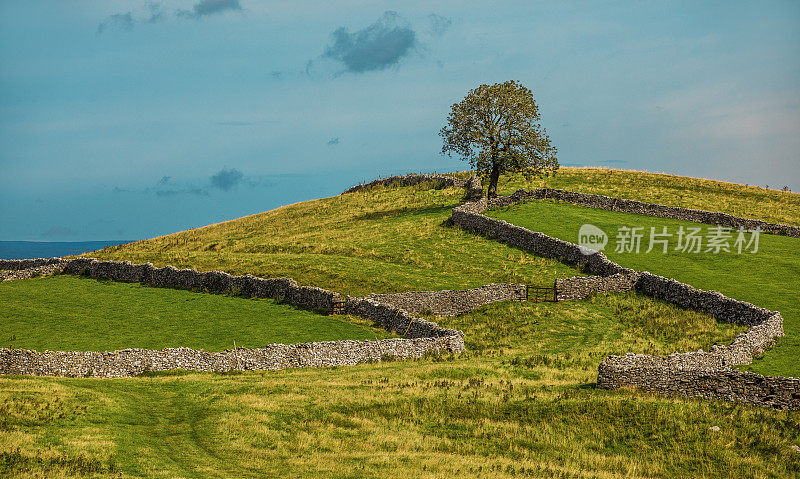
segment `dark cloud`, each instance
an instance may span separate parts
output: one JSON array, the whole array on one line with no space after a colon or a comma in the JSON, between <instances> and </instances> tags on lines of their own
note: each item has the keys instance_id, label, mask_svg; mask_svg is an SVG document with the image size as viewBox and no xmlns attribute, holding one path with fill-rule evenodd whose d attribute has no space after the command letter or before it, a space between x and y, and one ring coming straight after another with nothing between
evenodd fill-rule
<instances>
[{"instance_id":1,"label":"dark cloud","mask_svg":"<svg viewBox=\"0 0 800 479\"><path fill-rule=\"evenodd\" d=\"M402 58L407 55L416 44L416 34L410 27L401 25L399 16L396 12L386 11L378 21L361 30L351 33L344 27L340 27L332 33L333 43L326 48L323 56L341 61L345 66L347 71L358 73L385 69L399 63Z\"/></svg>"},{"instance_id":2,"label":"dark cloud","mask_svg":"<svg viewBox=\"0 0 800 479\"><path fill-rule=\"evenodd\" d=\"M103 22L98 25L97 34L100 35L110 28L116 28L126 30L131 30L135 25L144 23L151 24L161 22L167 18L167 13L162 7L161 3L155 2L149 2L145 4L145 12L134 16L132 12L119 13L108 16ZM225 12L229 10L233 11L242 10L238 0L202 0L193 6L192 10L177 10L174 15L181 18L194 19L198 19L208 15Z\"/></svg>"},{"instance_id":3,"label":"dark cloud","mask_svg":"<svg viewBox=\"0 0 800 479\"><path fill-rule=\"evenodd\" d=\"M184 18L197 19L204 17L204 16L222 13L226 11L241 11L242 9L238 0L201 0L200 2L194 5L192 10L178 10L177 15Z\"/></svg>"},{"instance_id":4,"label":"dark cloud","mask_svg":"<svg viewBox=\"0 0 800 479\"><path fill-rule=\"evenodd\" d=\"M109 28L116 28L130 31L129 30L133 29L134 25L140 23L147 23L151 24L160 22L166 18L166 14L162 9L161 4L153 2L149 2L145 4L147 12L145 17L135 18L131 12L114 14L107 17L103 22L98 25L97 31L97 35L101 35Z\"/></svg>"},{"instance_id":5,"label":"dark cloud","mask_svg":"<svg viewBox=\"0 0 800 479\"><path fill-rule=\"evenodd\" d=\"M119 13L108 16L103 22L99 24L96 33L98 35L102 35L107 28L117 28L125 30L130 30L133 28L134 22L131 12Z\"/></svg>"},{"instance_id":6,"label":"dark cloud","mask_svg":"<svg viewBox=\"0 0 800 479\"><path fill-rule=\"evenodd\" d=\"M446 17L435 14L430 14L427 18L429 24L429 28L431 33L436 36L441 36L449 29L452 24L452 20Z\"/></svg>"},{"instance_id":7,"label":"dark cloud","mask_svg":"<svg viewBox=\"0 0 800 479\"><path fill-rule=\"evenodd\" d=\"M162 9L160 3L148 2L146 6L149 16L142 21L148 23L158 23L166 18L166 14Z\"/></svg>"},{"instance_id":8,"label":"dark cloud","mask_svg":"<svg viewBox=\"0 0 800 479\"><path fill-rule=\"evenodd\" d=\"M338 137L330 139L327 143L327 145L330 146L338 145L340 140L339 139Z\"/></svg>"},{"instance_id":9,"label":"dark cloud","mask_svg":"<svg viewBox=\"0 0 800 479\"><path fill-rule=\"evenodd\" d=\"M243 174L235 168L231 169L223 169L222 170L210 177L211 185L216 188L226 191L231 189L241 182L243 178Z\"/></svg>"},{"instance_id":10,"label":"dark cloud","mask_svg":"<svg viewBox=\"0 0 800 479\"><path fill-rule=\"evenodd\" d=\"M262 182L257 178L252 178L245 180L244 175L238 170L234 168L230 169L223 168L215 174L209 177L207 181L195 182L189 181L177 180L170 176L162 176L154 185L141 189L130 189L116 186L111 190L115 193L123 193L128 192L150 194L154 194L159 197L172 197L185 195L204 196L209 196L213 188L225 191L229 191L241 183L251 186L257 186Z\"/></svg>"},{"instance_id":11,"label":"dark cloud","mask_svg":"<svg viewBox=\"0 0 800 479\"><path fill-rule=\"evenodd\" d=\"M41 233L40 236L43 238L53 238L69 236L74 236L78 234L78 232L68 227L57 225L49 227L51 228Z\"/></svg>"}]
</instances>

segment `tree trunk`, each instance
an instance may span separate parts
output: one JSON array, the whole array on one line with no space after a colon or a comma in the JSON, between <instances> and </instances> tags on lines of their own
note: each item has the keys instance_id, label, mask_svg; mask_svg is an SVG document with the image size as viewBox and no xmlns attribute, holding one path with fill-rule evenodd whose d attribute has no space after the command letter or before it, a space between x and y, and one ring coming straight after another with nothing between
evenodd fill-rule
<instances>
[{"instance_id":1,"label":"tree trunk","mask_svg":"<svg viewBox=\"0 0 800 479\"><path fill-rule=\"evenodd\" d=\"M498 161L493 157L493 165L489 180L490 180L488 188L487 197L491 199L497 197L497 184L499 179L500 173L500 169Z\"/></svg>"}]
</instances>

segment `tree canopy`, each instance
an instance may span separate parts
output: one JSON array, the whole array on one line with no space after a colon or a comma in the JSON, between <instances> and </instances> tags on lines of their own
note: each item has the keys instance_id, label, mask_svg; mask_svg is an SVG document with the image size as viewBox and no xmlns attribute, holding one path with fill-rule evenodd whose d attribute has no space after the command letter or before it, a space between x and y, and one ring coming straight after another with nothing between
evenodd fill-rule
<instances>
[{"instance_id":1,"label":"tree canopy","mask_svg":"<svg viewBox=\"0 0 800 479\"><path fill-rule=\"evenodd\" d=\"M470 91L462 101L453 105L447 119L447 125L439 131L443 141L442 153L450 156L454 153L470 163L472 169L489 179L488 197L496 196L497 182L501 173L521 172L527 175L538 174L545 170L554 171L558 168L557 153L540 121L540 115L531 90L512 80L506 82L480 86Z\"/></svg>"}]
</instances>

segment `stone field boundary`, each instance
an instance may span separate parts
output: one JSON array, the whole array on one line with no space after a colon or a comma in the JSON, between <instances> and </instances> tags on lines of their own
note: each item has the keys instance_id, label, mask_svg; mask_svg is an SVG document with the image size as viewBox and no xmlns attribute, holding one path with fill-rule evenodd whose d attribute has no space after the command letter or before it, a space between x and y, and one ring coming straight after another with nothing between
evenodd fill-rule
<instances>
[{"instance_id":1,"label":"stone field boundary","mask_svg":"<svg viewBox=\"0 0 800 479\"><path fill-rule=\"evenodd\" d=\"M452 210L451 221L464 229L545 257L554 258L566 264L580 267L596 276L555 281L571 298L578 299L598 291L620 291L631 290L687 308L707 313L722 321L750 326L747 331L738 335L730 345L714 345L709 352L702 351L671 354L667 357L631 353L621 356L609 356L599 364L597 386L606 390L629 386L664 395L680 395L730 400L780 409L800 409L800 379L763 375L737 370L734 366L750 364L754 358L771 348L777 338L783 336L783 320L780 313L727 297L715 291L703 291L675 280L623 267L607 259L602 252L586 255L578 245L480 214L492 206L508 206L527 199L553 199L554 195L588 207L604 207L610 200L612 205L627 205L628 212L672 218L658 205L549 189L540 189L530 193L520 189L511 196L467 202ZM797 228L696 210L676 209L696 215L694 221L714 221L719 218L724 225L749 227L753 225L772 233L794 236Z\"/></svg>"},{"instance_id":2,"label":"stone field boundary","mask_svg":"<svg viewBox=\"0 0 800 479\"><path fill-rule=\"evenodd\" d=\"M443 175L417 174L409 174L405 175L398 175L385 178L380 178L367 183L360 184L352 187L343 192L342 194L352 193L364 189L368 189L379 185L388 186L411 186L426 182L439 182L442 188L447 187L465 187L470 180L466 179Z\"/></svg>"},{"instance_id":3,"label":"stone field boundary","mask_svg":"<svg viewBox=\"0 0 800 479\"><path fill-rule=\"evenodd\" d=\"M177 269L171 266L156 268L150 263L143 264L82 258L67 260L53 258L44 260L1 260L0 268L19 272L44 267L57 268L61 273L126 282L138 282L158 287L197 290L213 293L233 293L253 297L277 299L293 305L326 313L346 313L369 319L377 325L404 337L370 341L354 341L350 340L315 342L288 345L274 344L255 349L241 348L219 352L209 352L187 348L168 348L160 350L132 349L101 352L87 351L40 351L0 348L0 374L15 374L80 377L119 377L134 376L143 372L176 369L200 371L269 370L293 367L323 367L380 361L385 358L419 358L429 354L464 352L463 333L413 316L405 310L367 298L343 297L337 293L319 288L298 285L294 280L287 278L262 279L251 275L235 276L219 271L201 272L191 269Z\"/></svg>"},{"instance_id":4,"label":"stone field boundary","mask_svg":"<svg viewBox=\"0 0 800 479\"><path fill-rule=\"evenodd\" d=\"M549 188L542 188L529 191L521 189L509 196L499 200L508 202L512 204L525 199L545 199L563 201L581 206L635 214L689 221L734 228L755 229L757 228L766 233L794 237L800 237L800 227L734 216L725 213L669 206L626 199L593 194L589 194Z\"/></svg>"}]
</instances>

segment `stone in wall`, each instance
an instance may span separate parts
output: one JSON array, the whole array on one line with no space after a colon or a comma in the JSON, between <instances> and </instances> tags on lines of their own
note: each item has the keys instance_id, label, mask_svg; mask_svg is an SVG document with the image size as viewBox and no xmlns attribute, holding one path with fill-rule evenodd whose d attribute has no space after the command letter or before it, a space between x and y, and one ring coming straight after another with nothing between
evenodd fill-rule
<instances>
[{"instance_id":1,"label":"stone in wall","mask_svg":"<svg viewBox=\"0 0 800 479\"><path fill-rule=\"evenodd\" d=\"M414 318L410 313L393 305L381 303L371 298L356 298L348 297L345 304L345 313L351 314L370 319L379 326L408 338L458 336L464 336L461 331L444 328L433 322L418 318Z\"/></svg>"},{"instance_id":2,"label":"stone in wall","mask_svg":"<svg viewBox=\"0 0 800 479\"><path fill-rule=\"evenodd\" d=\"M584 254L583 250L575 244L537 232L511 224L505 221L487 217L479 213L488 208L489 204L485 199L454 208L451 217L454 224L462 228L525 250L544 257L553 258L567 264L584 268L589 272L597 275L608 276L619 273L626 274L634 273L633 269L625 268L607 259L600 251L589 255Z\"/></svg>"},{"instance_id":3,"label":"stone in wall","mask_svg":"<svg viewBox=\"0 0 800 479\"><path fill-rule=\"evenodd\" d=\"M671 302L685 308L706 312L718 319L726 322L752 326L763 322L772 316L774 312L756 306L746 302L734 300L714 291L706 291L697 289L689 285L669 278L665 278L645 271L639 274L636 283L636 290L646 295Z\"/></svg>"},{"instance_id":4,"label":"stone in wall","mask_svg":"<svg viewBox=\"0 0 800 479\"><path fill-rule=\"evenodd\" d=\"M560 279L555 280L558 301L569 300L576 300L583 299L593 294L612 292L622 292L629 291L634 289L639 275L635 273L626 274L619 273L608 276L573 277Z\"/></svg>"},{"instance_id":5,"label":"stone in wall","mask_svg":"<svg viewBox=\"0 0 800 479\"><path fill-rule=\"evenodd\" d=\"M42 259L32 259L10 260L0 259L0 270L20 270L51 265L59 264L64 262L63 258L55 257L54 258Z\"/></svg>"},{"instance_id":6,"label":"stone in wall","mask_svg":"<svg viewBox=\"0 0 800 479\"><path fill-rule=\"evenodd\" d=\"M485 197L485 193L483 187L481 179L477 176L473 174L467 183L464 187L466 190L466 195L465 197L468 202L471 202L479 200Z\"/></svg>"},{"instance_id":7,"label":"stone in wall","mask_svg":"<svg viewBox=\"0 0 800 479\"><path fill-rule=\"evenodd\" d=\"M412 314L419 314L428 312L440 316L452 316L468 312L486 304L505 300L524 301L526 296L525 285L519 284L489 284L476 289L464 290L422 291L384 294L373 294L365 297L384 304L389 304L405 310Z\"/></svg>"},{"instance_id":8,"label":"stone in wall","mask_svg":"<svg viewBox=\"0 0 800 479\"><path fill-rule=\"evenodd\" d=\"M106 352L78 352L46 351L42 352L20 349L0 349L0 374L20 374L42 376L79 377L121 377L134 376L144 372L181 369L195 371L272 370L301 367L322 367L346 365L380 361L388 357L403 359L420 358L427 354L448 353L459 353L464 351L463 335L451 335L442 337L429 337L410 339L387 339L376 341L355 341L349 340L306 343L289 345L275 344L256 349L240 348L218 352L210 352L185 348L169 348L161 350L130 349Z\"/></svg>"},{"instance_id":9,"label":"stone in wall","mask_svg":"<svg viewBox=\"0 0 800 479\"><path fill-rule=\"evenodd\" d=\"M0 269L0 281L8 281L20 279L24 279L54 274L62 271L63 267L63 263L55 263L41 266L31 267L23 269L14 269L4 270Z\"/></svg>"},{"instance_id":10,"label":"stone in wall","mask_svg":"<svg viewBox=\"0 0 800 479\"><path fill-rule=\"evenodd\" d=\"M169 265L162 268L155 268L151 263L136 264L126 261L102 261L86 258L80 258L66 262L62 271L67 274L85 275L90 277L118 281L147 283L153 286L206 291L212 293L232 293L255 297L272 298L288 302L295 305L327 313L333 312L335 303L342 302L343 298L338 293L314 287L300 286L291 278L278 278L264 279L249 275L235 276L219 271L200 272L192 269L178 269Z\"/></svg>"},{"instance_id":11,"label":"stone in wall","mask_svg":"<svg viewBox=\"0 0 800 479\"><path fill-rule=\"evenodd\" d=\"M613 389L628 386L663 395L679 395L712 399L720 399L779 409L792 410L800 409L800 379L765 376L749 372L728 369L691 366L685 367L676 367L663 358L641 355L628 355L620 357L610 357L603 361L599 367L597 387L603 389Z\"/></svg>"}]
</instances>

